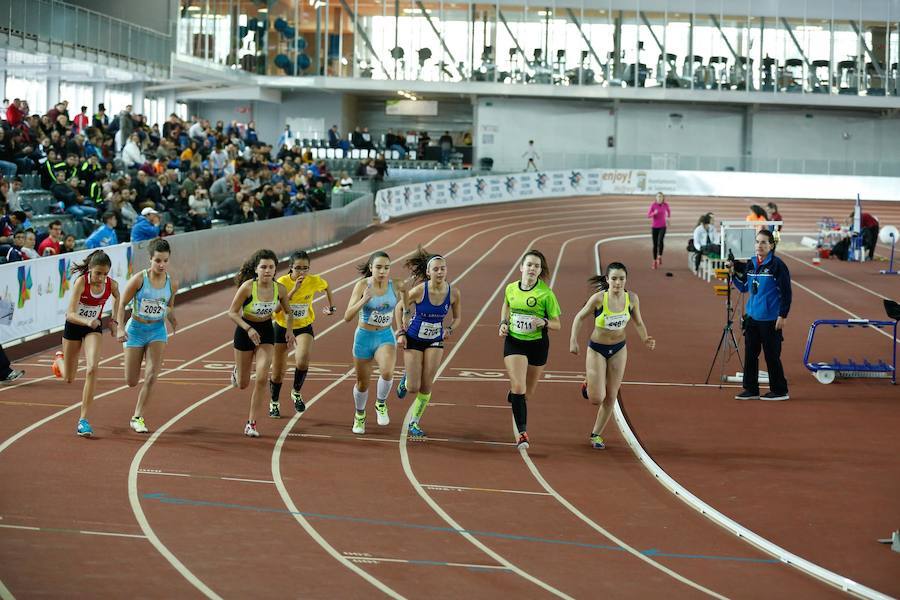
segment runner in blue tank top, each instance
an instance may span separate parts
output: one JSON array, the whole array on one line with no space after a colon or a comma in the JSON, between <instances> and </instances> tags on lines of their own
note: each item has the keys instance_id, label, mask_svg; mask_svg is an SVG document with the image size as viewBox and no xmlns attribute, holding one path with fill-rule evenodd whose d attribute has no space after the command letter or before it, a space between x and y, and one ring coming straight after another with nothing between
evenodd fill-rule
<instances>
[{"instance_id":1,"label":"runner in blue tank top","mask_svg":"<svg viewBox=\"0 0 900 600\"><path fill-rule=\"evenodd\" d=\"M391 260L385 252L379 251L372 254L366 263L357 267L362 277L355 285L343 319L348 322L358 319L357 327L354 337L353 352L356 380L353 391L355 414L352 433L365 434L366 408L373 361L378 365L380 376L377 381L375 406L378 426L387 426L390 422L386 401L390 392L396 360L396 340L392 327L396 307L406 305L405 287L402 281L390 278Z\"/></svg>"},{"instance_id":2,"label":"runner in blue tank top","mask_svg":"<svg viewBox=\"0 0 900 600\"><path fill-rule=\"evenodd\" d=\"M178 289L177 283L168 273L171 250L168 242L160 237L151 241L147 247L150 257L150 268L141 271L130 278L125 287L116 319L124 323L125 307L131 304L131 317L119 331L118 340L124 343L124 366L126 382L129 387L135 387L140 381L142 360L145 364L144 379L139 391L135 410L130 422L131 429L138 433L149 433L144 420L144 412L163 362L163 355L168 339L165 322L169 322L174 333L177 327L177 321L174 310L174 299Z\"/></svg>"},{"instance_id":3,"label":"runner in blue tank top","mask_svg":"<svg viewBox=\"0 0 900 600\"><path fill-rule=\"evenodd\" d=\"M419 426L419 422L432 396L432 388L437 370L443 355L444 341L460 323L460 292L447 281L447 262L442 256L431 254L419 248L418 252L405 263L415 281L420 282L408 292L407 303L403 311L403 321L399 335L398 346L405 346L404 358L406 370L398 385L397 394L401 399L410 391L416 396L407 433L411 439L423 439L426 435ZM445 327L442 322L452 310L452 322Z\"/></svg>"}]
</instances>

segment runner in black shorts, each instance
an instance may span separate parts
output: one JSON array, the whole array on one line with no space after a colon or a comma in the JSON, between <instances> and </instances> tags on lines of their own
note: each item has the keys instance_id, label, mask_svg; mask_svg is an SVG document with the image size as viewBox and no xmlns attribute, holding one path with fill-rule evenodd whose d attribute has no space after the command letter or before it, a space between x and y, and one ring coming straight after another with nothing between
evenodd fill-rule
<instances>
[{"instance_id":1,"label":"runner in black shorts","mask_svg":"<svg viewBox=\"0 0 900 600\"><path fill-rule=\"evenodd\" d=\"M255 424L259 400L264 397L266 383L272 359L275 336L271 318L277 305L285 312L287 329L285 336L288 345L295 343L292 328L293 319L285 287L274 280L278 257L270 250L264 249L256 252L241 268L234 280L239 286L227 314L237 326L234 335L235 365L232 375L232 385L241 389L248 387L254 355L256 355L256 379L251 398L249 416L244 432L248 437L260 437Z\"/></svg>"},{"instance_id":2,"label":"runner in black shorts","mask_svg":"<svg viewBox=\"0 0 900 600\"><path fill-rule=\"evenodd\" d=\"M499 335L504 338L504 361L510 380L508 399L511 405L518 434L517 444L520 449L528 449L526 397L533 395L547 360L549 349L548 330L559 330L561 312L557 299L545 281L550 271L543 253L532 249L524 255L520 265L521 276L519 281L511 283L506 286L499 327Z\"/></svg>"}]
</instances>

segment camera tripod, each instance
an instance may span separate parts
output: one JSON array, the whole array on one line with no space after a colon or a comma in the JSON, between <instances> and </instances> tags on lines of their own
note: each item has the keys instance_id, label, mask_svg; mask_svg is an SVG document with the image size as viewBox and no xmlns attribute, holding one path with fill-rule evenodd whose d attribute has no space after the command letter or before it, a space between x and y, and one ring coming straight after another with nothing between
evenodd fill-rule
<instances>
[{"instance_id":1,"label":"camera tripod","mask_svg":"<svg viewBox=\"0 0 900 600\"><path fill-rule=\"evenodd\" d=\"M726 322L724 327L706 378L705 383L708 384L714 367L721 352L721 362L719 384L720 388L725 377L725 369L732 352L738 356L738 360L741 361L739 347L733 329L733 319L735 310L732 304L732 279L733 275L729 273L726 281L727 285L726 302Z\"/></svg>"}]
</instances>

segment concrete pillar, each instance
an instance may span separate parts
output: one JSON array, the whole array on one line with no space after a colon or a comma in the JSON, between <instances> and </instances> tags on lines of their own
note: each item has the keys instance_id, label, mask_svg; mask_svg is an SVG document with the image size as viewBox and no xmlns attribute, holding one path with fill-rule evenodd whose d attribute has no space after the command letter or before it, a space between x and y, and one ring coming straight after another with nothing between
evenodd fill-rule
<instances>
[{"instance_id":1,"label":"concrete pillar","mask_svg":"<svg viewBox=\"0 0 900 600\"><path fill-rule=\"evenodd\" d=\"M6 92L6 73L5 69L0 71L0 99L7 99Z\"/></svg>"},{"instance_id":2,"label":"concrete pillar","mask_svg":"<svg viewBox=\"0 0 900 600\"><path fill-rule=\"evenodd\" d=\"M132 96L133 114L144 114L145 85L144 82L138 82L132 85Z\"/></svg>"},{"instance_id":3,"label":"concrete pillar","mask_svg":"<svg viewBox=\"0 0 900 600\"><path fill-rule=\"evenodd\" d=\"M47 105L43 110L44 113L61 101L59 88L60 86L60 78L57 76L48 76L46 80L46 87ZM35 112L33 108L31 112Z\"/></svg>"},{"instance_id":4,"label":"concrete pillar","mask_svg":"<svg viewBox=\"0 0 900 600\"><path fill-rule=\"evenodd\" d=\"M176 94L174 90L169 90L164 93L165 115L167 119L170 114L175 113L176 103Z\"/></svg>"}]
</instances>

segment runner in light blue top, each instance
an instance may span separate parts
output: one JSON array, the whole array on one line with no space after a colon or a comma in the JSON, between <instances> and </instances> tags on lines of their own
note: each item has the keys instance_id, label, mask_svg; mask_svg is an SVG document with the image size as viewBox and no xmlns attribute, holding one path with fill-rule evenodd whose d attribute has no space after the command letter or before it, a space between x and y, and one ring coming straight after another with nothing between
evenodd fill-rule
<instances>
[{"instance_id":1,"label":"runner in light blue top","mask_svg":"<svg viewBox=\"0 0 900 600\"><path fill-rule=\"evenodd\" d=\"M126 285L119 308L117 320L123 322L126 306L131 306L131 316L125 327L120 329L118 339L124 343L124 356L126 383L133 388L140 380L141 362L145 360L144 380L139 391L135 411L129 425L136 433L148 433L143 414L152 389L162 365L164 350L168 340L165 321L170 323L174 332L177 326L174 310L174 298L179 287L167 271L171 252L169 243L160 237L151 241L148 246L151 262L150 268L133 275Z\"/></svg>"},{"instance_id":2,"label":"runner in light blue top","mask_svg":"<svg viewBox=\"0 0 900 600\"><path fill-rule=\"evenodd\" d=\"M376 252L358 269L363 277L356 283L344 316L345 321L350 322L359 319L354 338L353 352L357 381L353 392L356 411L352 431L356 434L365 434L366 407L373 360L377 363L380 373L377 385L375 405L378 425L385 426L390 423L386 401L391 388L396 359L396 340L391 327L396 306L406 305L406 290L402 281L390 279L390 258L385 252Z\"/></svg>"}]
</instances>

